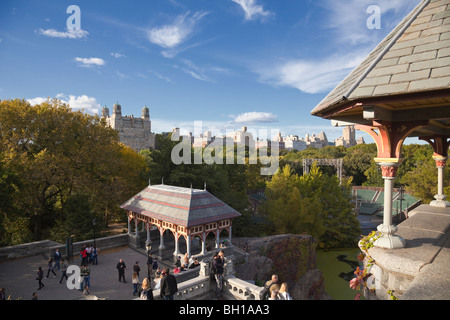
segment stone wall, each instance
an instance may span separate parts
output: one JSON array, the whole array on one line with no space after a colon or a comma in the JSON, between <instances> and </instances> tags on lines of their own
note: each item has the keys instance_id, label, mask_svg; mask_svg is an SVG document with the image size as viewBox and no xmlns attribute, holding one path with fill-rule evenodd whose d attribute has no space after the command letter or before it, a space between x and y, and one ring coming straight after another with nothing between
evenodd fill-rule
<instances>
[{"instance_id":1,"label":"stone wall","mask_svg":"<svg viewBox=\"0 0 450 320\"><path fill-rule=\"evenodd\" d=\"M66 249L66 245L49 240L43 240L19 245L0 248L0 261L9 259L40 255L50 256L58 248L64 258L67 256ZM128 234L121 234L119 235L95 239L96 246L101 250L122 246L127 246L129 240ZM78 255L84 245L93 244L95 240L89 240L73 243L73 252L74 256Z\"/></svg>"}]
</instances>

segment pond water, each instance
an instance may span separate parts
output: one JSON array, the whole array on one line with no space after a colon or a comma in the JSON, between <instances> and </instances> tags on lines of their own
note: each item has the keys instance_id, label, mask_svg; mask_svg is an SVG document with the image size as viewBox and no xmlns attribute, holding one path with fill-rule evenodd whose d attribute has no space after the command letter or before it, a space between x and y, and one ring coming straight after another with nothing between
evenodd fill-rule
<instances>
[{"instance_id":1,"label":"pond water","mask_svg":"<svg viewBox=\"0 0 450 320\"><path fill-rule=\"evenodd\" d=\"M346 248L348 249L325 250L318 250L316 253L317 268L321 270L324 277L325 291L330 295L333 300L353 300L358 292L358 291L349 288L349 281L354 277L354 273L353 273L357 266L361 266L357 258L357 257L360 252L360 248ZM362 295L360 299L365 299Z\"/></svg>"}]
</instances>

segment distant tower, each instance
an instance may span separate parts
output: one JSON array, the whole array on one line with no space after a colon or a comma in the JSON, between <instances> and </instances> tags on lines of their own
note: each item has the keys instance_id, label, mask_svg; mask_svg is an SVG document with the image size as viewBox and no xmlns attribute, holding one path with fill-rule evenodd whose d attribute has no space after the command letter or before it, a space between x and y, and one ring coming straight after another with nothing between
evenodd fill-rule
<instances>
[{"instance_id":1,"label":"distant tower","mask_svg":"<svg viewBox=\"0 0 450 320\"><path fill-rule=\"evenodd\" d=\"M116 117L120 118L122 116L121 109L121 105L117 103L115 104L114 104L113 108L113 112L112 117Z\"/></svg>"},{"instance_id":2,"label":"distant tower","mask_svg":"<svg viewBox=\"0 0 450 320\"><path fill-rule=\"evenodd\" d=\"M343 137L347 147L351 147L356 145L355 131L355 127L353 125L351 126L346 126L343 131Z\"/></svg>"},{"instance_id":3,"label":"distant tower","mask_svg":"<svg viewBox=\"0 0 450 320\"><path fill-rule=\"evenodd\" d=\"M106 118L109 117L109 110L106 106L102 108L102 118Z\"/></svg>"},{"instance_id":4,"label":"distant tower","mask_svg":"<svg viewBox=\"0 0 450 320\"><path fill-rule=\"evenodd\" d=\"M150 119L149 110L147 106L145 106L142 110L142 117L144 120L148 120Z\"/></svg>"}]
</instances>

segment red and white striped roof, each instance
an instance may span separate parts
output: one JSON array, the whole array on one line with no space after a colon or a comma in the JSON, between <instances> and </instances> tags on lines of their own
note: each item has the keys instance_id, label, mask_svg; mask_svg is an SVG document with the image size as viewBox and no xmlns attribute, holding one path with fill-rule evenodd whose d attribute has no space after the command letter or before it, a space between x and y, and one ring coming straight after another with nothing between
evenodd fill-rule
<instances>
[{"instance_id":1,"label":"red and white striped roof","mask_svg":"<svg viewBox=\"0 0 450 320\"><path fill-rule=\"evenodd\" d=\"M120 208L174 224L186 227L192 227L216 221L235 218L240 216L241 214L207 191L203 190L173 186L161 184L149 186L121 205Z\"/></svg>"}]
</instances>

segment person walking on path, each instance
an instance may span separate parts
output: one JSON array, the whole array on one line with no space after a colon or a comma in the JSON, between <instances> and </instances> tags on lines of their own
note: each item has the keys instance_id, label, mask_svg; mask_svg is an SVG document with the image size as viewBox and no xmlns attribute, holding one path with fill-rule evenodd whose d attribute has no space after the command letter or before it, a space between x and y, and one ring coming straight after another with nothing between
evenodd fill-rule
<instances>
[{"instance_id":1,"label":"person walking on path","mask_svg":"<svg viewBox=\"0 0 450 320\"><path fill-rule=\"evenodd\" d=\"M135 296L138 292L139 278L137 272L135 272L137 271L133 272L132 280L133 288L133 296Z\"/></svg>"},{"instance_id":2,"label":"person walking on path","mask_svg":"<svg viewBox=\"0 0 450 320\"><path fill-rule=\"evenodd\" d=\"M98 259L99 249L95 246L94 245L92 252L93 265L98 265Z\"/></svg>"},{"instance_id":3,"label":"person walking on path","mask_svg":"<svg viewBox=\"0 0 450 320\"><path fill-rule=\"evenodd\" d=\"M216 284L216 297L220 299L222 294L223 280L224 263L223 256L223 251L221 251L214 256L212 266L214 273Z\"/></svg>"},{"instance_id":4,"label":"person walking on path","mask_svg":"<svg viewBox=\"0 0 450 320\"><path fill-rule=\"evenodd\" d=\"M89 292L90 287L90 269L87 263L86 265L82 266L81 269L81 276L85 277L84 278L84 286L85 290Z\"/></svg>"},{"instance_id":5,"label":"person walking on path","mask_svg":"<svg viewBox=\"0 0 450 320\"><path fill-rule=\"evenodd\" d=\"M50 272L52 272L54 276L55 279L56 275L56 274L53 268L53 262L52 258L49 258L48 261L48 268L47 279L49 276Z\"/></svg>"},{"instance_id":6,"label":"person walking on path","mask_svg":"<svg viewBox=\"0 0 450 320\"><path fill-rule=\"evenodd\" d=\"M170 274L170 271L168 267L163 268L163 276L160 281L160 297L166 300L173 300L174 296L175 293L178 292L177 283L176 277Z\"/></svg>"},{"instance_id":7,"label":"person walking on path","mask_svg":"<svg viewBox=\"0 0 450 320\"><path fill-rule=\"evenodd\" d=\"M80 256L82 259L81 265L84 265L88 263L87 254L87 250L85 245L80 252Z\"/></svg>"},{"instance_id":8,"label":"person walking on path","mask_svg":"<svg viewBox=\"0 0 450 320\"><path fill-rule=\"evenodd\" d=\"M67 281L68 280L67 271L67 264L66 264L64 259L61 259L62 263L61 270L62 270L62 274L61 278L59 282L61 284L64 277Z\"/></svg>"},{"instance_id":9,"label":"person walking on path","mask_svg":"<svg viewBox=\"0 0 450 320\"><path fill-rule=\"evenodd\" d=\"M123 260L124 259L120 259L116 267L118 269L119 277L119 283L123 277L123 282L126 283L125 275L126 265Z\"/></svg>"},{"instance_id":10,"label":"person walking on path","mask_svg":"<svg viewBox=\"0 0 450 320\"><path fill-rule=\"evenodd\" d=\"M133 272L136 272L139 278L140 268L139 263L137 260L135 264L133 267Z\"/></svg>"},{"instance_id":11,"label":"person walking on path","mask_svg":"<svg viewBox=\"0 0 450 320\"><path fill-rule=\"evenodd\" d=\"M53 258L55 262L54 268L58 270L58 272L61 268L60 266L61 256L61 252L60 254L59 249L56 249L55 254L54 252Z\"/></svg>"},{"instance_id":12,"label":"person walking on path","mask_svg":"<svg viewBox=\"0 0 450 320\"><path fill-rule=\"evenodd\" d=\"M43 271L41 267L40 268L39 266L38 271L36 275L36 280L38 281L39 287L37 290L39 290L44 287L44 283L43 285L42 280L44 275Z\"/></svg>"}]
</instances>

